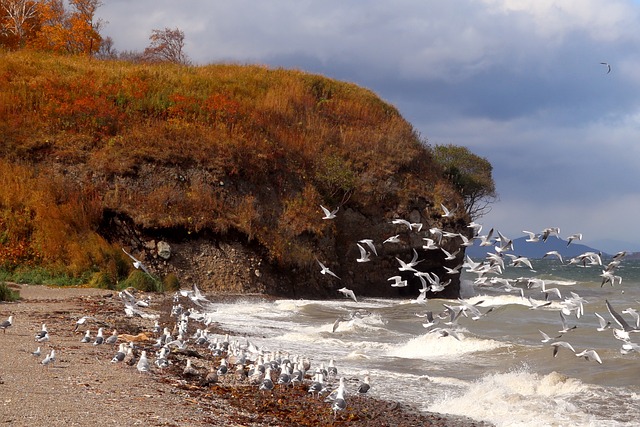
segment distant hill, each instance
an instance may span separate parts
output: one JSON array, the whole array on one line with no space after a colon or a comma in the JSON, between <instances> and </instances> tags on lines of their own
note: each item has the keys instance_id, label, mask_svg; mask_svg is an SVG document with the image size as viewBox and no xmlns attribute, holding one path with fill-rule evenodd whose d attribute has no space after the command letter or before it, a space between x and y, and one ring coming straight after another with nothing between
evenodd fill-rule
<instances>
[{"instance_id":1,"label":"distant hill","mask_svg":"<svg viewBox=\"0 0 640 427\"><path fill-rule=\"evenodd\" d=\"M567 246L567 241L551 235L545 242L527 242L527 237L521 237L513 240L514 249L513 253L517 255L523 256L534 259L541 259L548 251L558 251L563 257L568 259L589 251L596 252L601 252L600 250L581 244L573 242ZM481 246L477 243L467 249L466 254L473 258L474 257L481 258L485 257L488 252L494 252L493 246ZM609 254L603 253L606 258Z\"/></svg>"}]
</instances>

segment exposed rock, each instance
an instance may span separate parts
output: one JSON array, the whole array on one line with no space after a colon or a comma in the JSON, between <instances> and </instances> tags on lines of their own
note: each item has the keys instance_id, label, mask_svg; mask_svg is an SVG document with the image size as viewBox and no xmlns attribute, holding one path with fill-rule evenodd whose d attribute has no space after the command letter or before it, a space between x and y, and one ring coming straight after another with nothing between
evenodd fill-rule
<instances>
[{"instance_id":1,"label":"exposed rock","mask_svg":"<svg viewBox=\"0 0 640 427\"><path fill-rule=\"evenodd\" d=\"M157 255L166 260L168 260L171 256L171 248L169 244L167 242L163 241L159 241L157 245Z\"/></svg>"}]
</instances>

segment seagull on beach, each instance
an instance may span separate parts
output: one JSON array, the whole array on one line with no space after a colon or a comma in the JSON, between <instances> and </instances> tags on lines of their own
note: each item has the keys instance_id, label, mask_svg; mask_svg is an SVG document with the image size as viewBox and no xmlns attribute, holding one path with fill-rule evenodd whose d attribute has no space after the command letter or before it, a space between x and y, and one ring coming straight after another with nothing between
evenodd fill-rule
<instances>
[{"instance_id":1,"label":"seagull on beach","mask_svg":"<svg viewBox=\"0 0 640 427\"><path fill-rule=\"evenodd\" d=\"M120 343L118 351L116 353L110 362L115 363L122 362L124 359L126 355L125 348L126 350L126 346L124 343Z\"/></svg>"},{"instance_id":2,"label":"seagull on beach","mask_svg":"<svg viewBox=\"0 0 640 427\"><path fill-rule=\"evenodd\" d=\"M13 315L10 315L7 320L6 320L1 323L0 324L0 329L4 330L3 331L3 333L6 333L6 329L7 329L13 325Z\"/></svg>"},{"instance_id":3,"label":"seagull on beach","mask_svg":"<svg viewBox=\"0 0 640 427\"><path fill-rule=\"evenodd\" d=\"M97 335L93 343L94 346L101 345L104 343L103 328L99 328L98 331Z\"/></svg>"},{"instance_id":4,"label":"seagull on beach","mask_svg":"<svg viewBox=\"0 0 640 427\"><path fill-rule=\"evenodd\" d=\"M142 349L141 354L136 366L138 371L141 373L149 372L150 370L150 366L146 351Z\"/></svg>"},{"instance_id":5,"label":"seagull on beach","mask_svg":"<svg viewBox=\"0 0 640 427\"><path fill-rule=\"evenodd\" d=\"M41 363L43 366L47 366L55 362L56 358L54 349L52 349L48 355L41 361Z\"/></svg>"},{"instance_id":6,"label":"seagull on beach","mask_svg":"<svg viewBox=\"0 0 640 427\"><path fill-rule=\"evenodd\" d=\"M114 329L111 335L104 340L104 343L107 344L116 344L119 336L117 331L118 330Z\"/></svg>"},{"instance_id":7,"label":"seagull on beach","mask_svg":"<svg viewBox=\"0 0 640 427\"><path fill-rule=\"evenodd\" d=\"M339 205L335 210L331 211L323 206L321 204L320 206L324 213L324 217L321 219L325 219L325 220L329 219L333 219L336 217L336 213L337 213L339 209Z\"/></svg>"},{"instance_id":8,"label":"seagull on beach","mask_svg":"<svg viewBox=\"0 0 640 427\"><path fill-rule=\"evenodd\" d=\"M46 324L43 323L41 329L38 333L35 334L35 338L37 342L38 339L42 339L48 332L46 325Z\"/></svg>"},{"instance_id":9,"label":"seagull on beach","mask_svg":"<svg viewBox=\"0 0 640 427\"><path fill-rule=\"evenodd\" d=\"M365 394L371 389L369 376L365 376L363 380L359 386L357 391L360 395Z\"/></svg>"}]
</instances>

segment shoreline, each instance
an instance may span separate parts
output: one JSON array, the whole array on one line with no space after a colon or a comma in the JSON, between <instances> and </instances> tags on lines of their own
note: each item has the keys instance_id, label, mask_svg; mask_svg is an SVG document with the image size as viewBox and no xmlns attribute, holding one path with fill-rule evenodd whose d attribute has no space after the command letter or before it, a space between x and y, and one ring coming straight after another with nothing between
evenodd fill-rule
<instances>
[{"instance_id":1,"label":"shoreline","mask_svg":"<svg viewBox=\"0 0 640 427\"><path fill-rule=\"evenodd\" d=\"M93 316L123 334L135 335L142 333L152 336L153 319L125 318L122 302L115 291L90 288L63 288L40 285L10 285L21 293L18 302L0 303L0 322L13 313L15 324L0 335L0 395L3 407L0 423L7 425L90 426L96 427L116 425L197 426L214 425L237 426L319 426L324 425L375 426L490 426L485 422L451 415L419 412L410 406L352 394L347 395L347 408L334 416L330 404L307 393L308 383L293 387L276 386L270 393L260 393L257 386L229 374L220 377L216 384L203 385L205 374L221 361L205 347L189 346L184 352L175 351L170 354L171 365L163 370L154 366L155 350L152 345L155 340L138 342L138 350L147 349L152 363L152 374L140 374L135 367L110 362L118 346L82 344L80 340L88 326L94 336L98 326L88 324L74 332L75 321L82 316ZM169 315L173 296L152 293L152 303L149 312L160 314L159 324L164 326L176 320ZM271 296L257 295L219 295L210 299L232 304L243 298L271 299ZM34 337L44 322L51 335L48 343L36 343ZM51 366L43 366L40 362L51 348L56 350L58 360ZM188 357L199 374L186 376L182 373ZM43 355L37 358L29 353L40 345ZM225 335L223 324L211 333ZM195 331L195 325L190 325L189 336ZM112 331L105 327L105 337Z\"/></svg>"}]
</instances>

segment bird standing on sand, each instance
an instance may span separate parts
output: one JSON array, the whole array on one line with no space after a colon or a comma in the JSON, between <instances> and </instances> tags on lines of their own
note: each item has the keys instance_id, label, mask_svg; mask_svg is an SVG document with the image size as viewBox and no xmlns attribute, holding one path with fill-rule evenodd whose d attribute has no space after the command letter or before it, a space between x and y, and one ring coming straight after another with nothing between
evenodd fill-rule
<instances>
[{"instance_id":1,"label":"bird standing on sand","mask_svg":"<svg viewBox=\"0 0 640 427\"><path fill-rule=\"evenodd\" d=\"M104 343L103 328L99 328L97 335L93 343L94 346L103 344Z\"/></svg>"},{"instance_id":2,"label":"bird standing on sand","mask_svg":"<svg viewBox=\"0 0 640 427\"><path fill-rule=\"evenodd\" d=\"M14 316L10 315L7 320L6 320L1 323L0 324L0 329L4 330L3 331L3 333L6 333L6 329L7 329L12 326L13 322L13 317Z\"/></svg>"},{"instance_id":3,"label":"bird standing on sand","mask_svg":"<svg viewBox=\"0 0 640 427\"><path fill-rule=\"evenodd\" d=\"M141 373L145 373L150 371L150 366L146 351L144 350L143 350L137 363L137 370Z\"/></svg>"},{"instance_id":4,"label":"bird standing on sand","mask_svg":"<svg viewBox=\"0 0 640 427\"><path fill-rule=\"evenodd\" d=\"M47 366L50 364L54 363L56 359L55 355L55 351L53 348L50 353L41 361L41 363L43 366Z\"/></svg>"},{"instance_id":5,"label":"bird standing on sand","mask_svg":"<svg viewBox=\"0 0 640 427\"><path fill-rule=\"evenodd\" d=\"M112 344L110 345L116 344L119 336L117 331L118 330L114 329L111 335L104 340L105 344Z\"/></svg>"},{"instance_id":6,"label":"bird standing on sand","mask_svg":"<svg viewBox=\"0 0 640 427\"><path fill-rule=\"evenodd\" d=\"M366 394L370 389L370 381L369 376L365 376L363 381L362 382L359 386L357 391L358 391L359 394Z\"/></svg>"},{"instance_id":7,"label":"bird standing on sand","mask_svg":"<svg viewBox=\"0 0 640 427\"><path fill-rule=\"evenodd\" d=\"M38 339L41 339L46 335L48 331L46 326L47 325L43 323L40 331L35 334L35 338L37 342Z\"/></svg>"},{"instance_id":8,"label":"bird standing on sand","mask_svg":"<svg viewBox=\"0 0 640 427\"><path fill-rule=\"evenodd\" d=\"M124 343L120 343L118 351L116 353L110 362L115 363L122 362L125 358L126 355L125 350L125 345Z\"/></svg>"}]
</instances>

